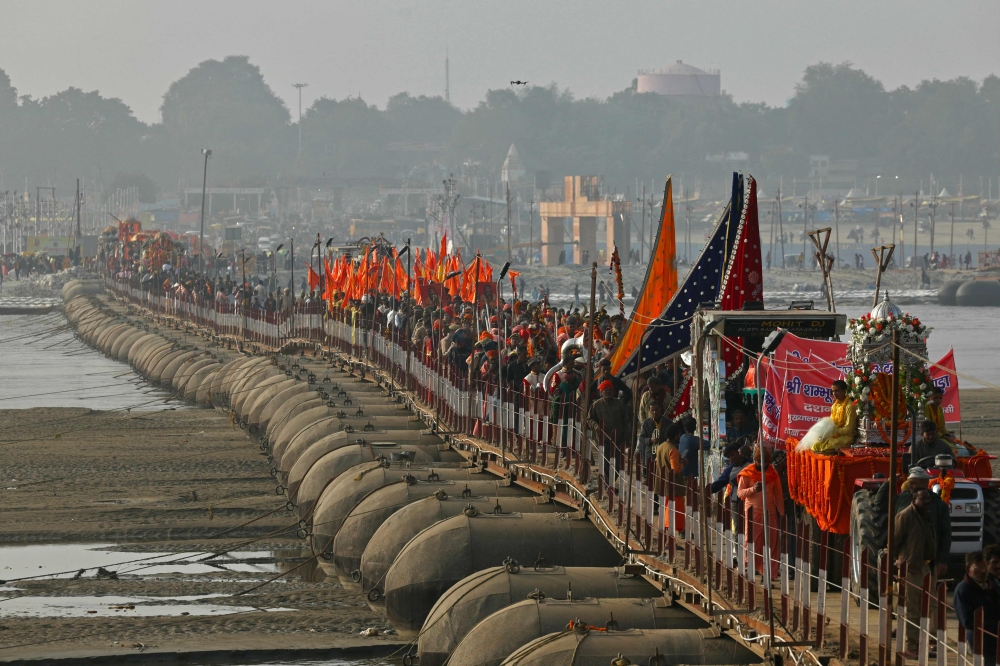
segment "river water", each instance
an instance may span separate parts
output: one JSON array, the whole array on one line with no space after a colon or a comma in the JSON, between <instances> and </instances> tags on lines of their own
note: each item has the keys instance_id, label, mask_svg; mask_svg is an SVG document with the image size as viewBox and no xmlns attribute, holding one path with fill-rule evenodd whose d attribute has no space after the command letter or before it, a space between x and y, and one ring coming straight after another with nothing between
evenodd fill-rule
<instances>
[{"instance_id":1,"label":"river water","mask_svg":"<svg viewBox=\"0 0 1000 666\"><path fill-rule=\"evenodd\" d=\"M15 409L36 407L84 407L103 410L126 409L152 410L183 407L182 403L169 400L169 392L151 386L134 375L125 364L107 358L77 340L60 313L45 315L0 316L0 409ZM962 388L1000 387L1000 354L997 343L1000 338L1000 308L949 307L927 302L918 302L901 306L905 311L916 316L933 329L928 341L930 360L937 361L953 347ZM858 317L870 310L869 304L853 299L837 309L851 317Z\"/></svg>"},{"instance_id":2,"label":"river water","mask_svg":"<svg viewBox=\"0 0 1000 666\"><path fill-rule=\"evenodd\" d=\"M1000 345L1000 308L990 307L962 307L923 303L901 306L904 311L916 316L925 324L932 328L928 340L929 359L936 362L950 350L954 348L960 388L965 389L992 387L1000 387ZM855 319L870 311L870 304L838 306L838 311L842 312Z\"/></svg>"},{"instance_id":3,"label":"river water","mask_svg":"<svg viewBox=\"0 0 1000 666\"><path fill-rule=\"evenodd\" d=\"M19 409L37 407L83 407L100 410L115 410L129 408L141 410L180 408L183 404L175 401L168 402L170 392L152 387L132 373L127 365L105 357L77 339L61 313L54 312L47 315L0 315L0 409Z\"/></svg>"}]
</instances>

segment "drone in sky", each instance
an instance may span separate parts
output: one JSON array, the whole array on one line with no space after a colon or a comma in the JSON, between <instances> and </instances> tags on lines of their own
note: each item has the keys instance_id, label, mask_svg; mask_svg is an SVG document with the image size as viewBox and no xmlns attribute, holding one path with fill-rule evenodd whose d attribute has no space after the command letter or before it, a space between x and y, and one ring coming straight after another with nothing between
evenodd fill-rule
<instances>
[{"instance_id":1,"label":"drone in sky","mask_svg":"<svg viewBox=\"0 0 1000 666\"><path fill-rule=\"evenodd\" d=\"M517 81L512 81L509 83L513 86L515 85L518 86L522 86L527 85L528 81L524 81L516 80Z\"/></svg>"}]
</instances>

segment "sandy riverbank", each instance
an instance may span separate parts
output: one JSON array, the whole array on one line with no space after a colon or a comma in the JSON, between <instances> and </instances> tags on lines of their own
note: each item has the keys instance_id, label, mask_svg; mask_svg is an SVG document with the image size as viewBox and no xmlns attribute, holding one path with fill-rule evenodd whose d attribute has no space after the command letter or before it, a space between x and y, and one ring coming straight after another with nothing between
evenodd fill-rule
<instances>
[{"instance_id":1,"label":"sandy riverbank","mask_svg":"<svg viewBox=\"0 0 1000 666\"><path fill-rule=\"evenodd\" d=\"M308 565L247 595L233 596L301 563L308 557L268 473L268 464L247 437L218 412L192 409L155 412L99 412L82 409L0 410L0 443L5 457L0 477L0 507L3 517L0 538L0 579L13 578L10 571L24 568L16 547L31 544L112 544L136 554L128 559L148 557L148 551L209 553L239 548L228 557L239 561L242 553L253 552L252 567L221 564L211 572L192 574L179 565L172 571L145 576L141 570L112 579L98 579L91 569L80 578L6 582L1 597L157 597L172 605L192 604L190 616L142 617L125 609L109 617L103 599L68 602L102 609L92 617L14 617L0 600L0 661L26 658L124 654L156 652L368 647L387 651L394 637L360 638L357 633L366 627L389 628L386 618L373 614L359 594L349 593L333 580L310 581L324 577ZM199 595L224 595L209 599L214 606L250 607L250 611L226 615L196 615ZM81 566L69 557L44 571L71 571ZM290 610L264 612L255 608Z\"/></svg>"}]
</instances>

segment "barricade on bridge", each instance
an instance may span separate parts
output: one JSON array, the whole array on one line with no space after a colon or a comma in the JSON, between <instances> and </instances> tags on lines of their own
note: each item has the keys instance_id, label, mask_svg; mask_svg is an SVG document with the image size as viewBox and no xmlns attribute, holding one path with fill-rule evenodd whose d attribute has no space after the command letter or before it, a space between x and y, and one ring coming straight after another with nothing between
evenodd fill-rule
<instances>
[{"instance_id":1,"label":"barricade on bridge","mask_svg":"<svg viewBox=\"0 0 1000 666\"><path fill-rule=\"evenodd\" d=\"M849 539L835 553L828 535L849 533L850 498L856 479L888 472L888 459L876 451L861 451L849 456L824 456L788 447L788 488L793 500L807 509L822 530L817 533L800 512L782 516L773 528L779 545L767 554L747 528L763 520L733 501L728 489L712 495L709 479L683 478L633 454L633 437L587 428L579 403L554 403L545 387L498 386L500 378L475 369L462 371L436 350L413 349L402 332L348 310L324 313L322 304L297 305L293 313L241 312L238 304L197 302L193 297L156 293L124 280L108 279L106 285L118 298L161 315L276 351L289 341L317 345L383 376L383 383L407 391L420 411L454 441L477 449L527 480L539 479L552 492L586 507L611 541L624 552L627 542L630 560L645 565L653 578L685 595L695 590L722 622L748 636L766 637L769 625L745 611L773 611L779 627L776 646L786 641L866 666L875 658L881 666L902 660L905 613L889 614L884 606L887 563L882 559L882 572L868 566L869 553L862 550L859 588L850 589L851 552ZM919 664L982 664L983 636L994 635L997 627L984 627L981 612L971 631L949 629L947 619L954 616L944 584L909 587L903 575L900 596L921 607ZM971 475L990 463L986 456L961 459ZM762 572L777 566L776 590L763 585ZM930 640L937 641L937 658L930 657ZM829 570L828 565L839 558L841 572ZM839 596L839 603L828 604L827 595Z\"/></svg>"}]
</instances>

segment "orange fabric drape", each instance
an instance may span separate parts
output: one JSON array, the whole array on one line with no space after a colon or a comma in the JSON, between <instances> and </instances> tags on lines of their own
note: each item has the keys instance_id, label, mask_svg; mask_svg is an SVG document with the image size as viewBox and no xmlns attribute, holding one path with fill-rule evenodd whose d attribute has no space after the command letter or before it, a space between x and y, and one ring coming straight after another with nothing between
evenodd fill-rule
<instances>
[{"instance_id":1,"label":"orange fabric drape","mask_svg":"<svg viewBox=\"0 0 1000 666\"><path fill-rule=\"evenodd\" d=\"M667 177L661 219L642 291L635 306L634 313L611 356L612 372L618 374L637 347L649 324L660 315L678 289L678 278L675 264L676 248L674 213L672 197L672 177Z\"/></svg>"},{"instance_id":2,"label":"orange fabric drape","mask_svg":"<svg viewBox=\"0 0 1000 666\"><path fill-rule=\"evenodd\" d=\"M815 518L820 529L837 534L849 534L852 498L856 479L871 478L877 473L889 474L888 452L884 455L824 455L810 451L800 452L794 451L798 440L789 439L786 446L789 494L796 503L801 505ZM902 475L902 462L899 461L897 473Z\"/></svg>"}]
</instances>

